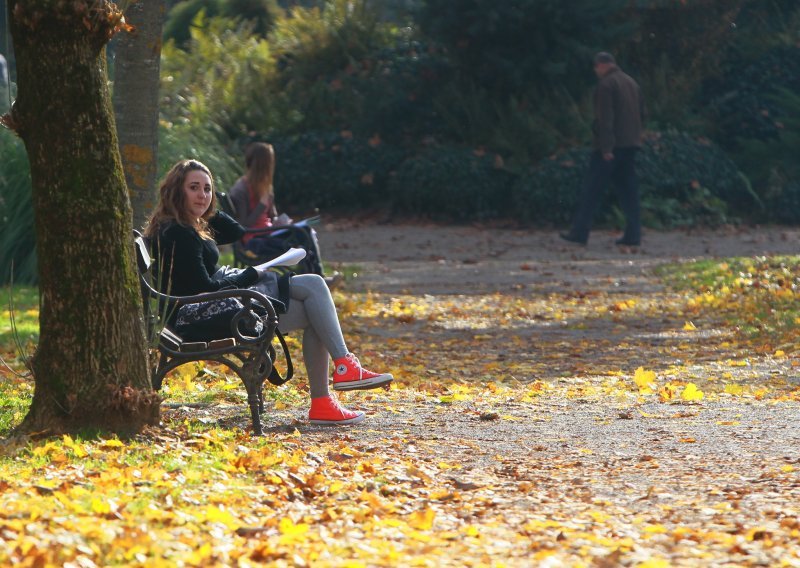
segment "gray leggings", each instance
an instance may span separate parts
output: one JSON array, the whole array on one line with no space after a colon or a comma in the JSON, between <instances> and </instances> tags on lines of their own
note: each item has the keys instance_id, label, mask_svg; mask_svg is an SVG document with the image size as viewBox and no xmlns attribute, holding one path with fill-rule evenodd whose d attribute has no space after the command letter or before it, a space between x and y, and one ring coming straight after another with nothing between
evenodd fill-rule
<instances>
[{"instance_id":1,"label":"gray leggings","mask_svg":"<svg viewBox=\"0 0 800 568\"><path fill-rule=\"evenodd\" d=\"M290 283L290 301L287 313L279 316L279 330L284 333L300 329L304 330L302 344L304 361L308 377L311 397L315 398L328 395L328 374L329 354L335 359L344 357L348 352L342 333L334 303L327 285L321 276L314 274L292 276Z\"/></svg>"}]
</instances>

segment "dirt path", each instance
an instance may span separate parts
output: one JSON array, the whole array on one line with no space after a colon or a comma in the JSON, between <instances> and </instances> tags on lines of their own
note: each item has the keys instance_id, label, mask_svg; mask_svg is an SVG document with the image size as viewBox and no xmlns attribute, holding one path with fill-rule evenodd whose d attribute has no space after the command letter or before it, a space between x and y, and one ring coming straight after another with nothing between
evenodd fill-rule
<instances>
[{"instance_id":1,"label":"dirt path","mask_svg":"<svg viewBox=\"0 0 800 568\"><path fill-rule=\"evenodd\" d=\"M554 231L541 232L436 226L357 225L338 223L324 226L320 231L324 259L361 267L355 288L394 293L405 290L423 294L462 294L527 290L538 292L563 289L564 284L588 290L613 292L624 290L646 291L654 284L647 276L647 268L672 261L705 258L770 254L796 254L800 249L800 231L793 229L745 229L730 228L718 231L666 232L650 232L645 234L642 247L636 253L613 246L616 235L606 232L594 232L587 248L564 243Z\"/></svg>"},{"instance_id":2,"label":"dirt path","mask_svg":"<svg viewBox=\"0 0 800 568\"><path fill-rule=\"evenodd\" d=\"M698 331L685 332L681 301L652 275L652 267L673 261L714 257L798 253L800 232L794 230L756 229L685 233L647 233L642 249L634 253L614 247L612 233L595 232L587 249L562 243L554 233L423 226L350 226L339 224L321 230L327 260L360 267L353 290L369 290L379 297L406 294L458 307L449 317L430 309L411 320L356 328L365 333L378 331L420 359L434 381L457 380L480 384L460 401L374 399L367 404L374 413L368 431L357 435L359 448L386 441L433 472L441 459L464 465L456 476L438 475L441 485L471 482L491 488L492 504L479 505L467 519L495 527L497 542L523 542L501 555L512 564L525 565L540 551L556 565L590 560L597 565L633 564L658 557L676 565L771 565L780 560L800 566L797 519L800 512L800 415L796 403L777 404L721 395L697 405L645 402L621 388L614 372L629 376L640 365L672 380L692 381L711 394L716 378L728 375L738 386L757 388L772 381L774 389L796 389L800 381L790 361L755 355L735 344L730 331L714 322L696 322ZM494 379L524 385L545 383L551 390L529 403L493 395L481 385ZM481 321L488 311L479 305L486 298L497 306L495 321ZM306 434L321 441L329 434L308 429ZM630 299L636 304L616 312L614 307ZM414 358L396 357L391 360L401 364Z\"/></svg>"},{"instance_id":3,"label":"dirt path","mask_svg":"<svg viewBox=\"0 0 800 568\"><path fill-rule=\"evenodd\" d=\"M394 553L388 554L345 521L336 525L311 503L287 503L285 514L317 518L347 543L352 557L364 559L362 546L375 546L365 565L397 565L398 559L421 558L433 566L491 565L526 566L800 566L800 422L797 359L756 352L714 317L686 323L686 298L663 287L651 269L671 261L720 256L797 253L800 231L771 229L686 233L648 233L641 251L619 251L610 233L595 233L588 249L564 244L552 233L427 226L357 226L339 223L320 229L325 260L357 270L358 276L338 299L347 335L365 361L395 371L400 389L342 397L367 411L370 419L360 428L332 430L307 425L299 407L275 408L268 417L270 435L309 450L328 452L326 475L337 476L338 468L353 464L343 475L356 475L376 510L424 511L426 535L385 533ZM632 379L638 367L655 372L655 389L675 385L678 393L690 382L705 393L703 400L666 399L641 391ZM230 414L231 426L247 427L239 407Z\"/></svg>"}]
</instances>

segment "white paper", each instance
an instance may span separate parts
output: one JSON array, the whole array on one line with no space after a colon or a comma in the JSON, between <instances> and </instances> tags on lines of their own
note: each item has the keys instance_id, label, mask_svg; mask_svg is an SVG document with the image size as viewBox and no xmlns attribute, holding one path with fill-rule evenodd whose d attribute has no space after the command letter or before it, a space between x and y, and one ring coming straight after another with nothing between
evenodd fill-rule
<instances>
[{"instance_id":1,"label":"white paper","mask_svg":"<svg viewBox=\"0 0 800 568\"><path fill-rule=\"evenodd\" d=\"M257 270L262 270L276 266L294 266L306 256L306 251L301 248L291 248L286 252L279 256L271 260L254 267Z\"/></svg>"}]
</instances>

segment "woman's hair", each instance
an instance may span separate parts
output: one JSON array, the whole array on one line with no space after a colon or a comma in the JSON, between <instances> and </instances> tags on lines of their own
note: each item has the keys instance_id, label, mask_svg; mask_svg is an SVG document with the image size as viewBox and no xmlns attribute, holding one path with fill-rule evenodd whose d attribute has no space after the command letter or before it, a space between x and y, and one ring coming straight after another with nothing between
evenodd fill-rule
<instances>
[{"instance_id":1,"label":"woman's hair","mask_svg":"<svg viewBox=\"0 0 800 568\"><path fill-rule=\"evenodd\" d=\"M156 237L160 229L168 223L174 221L182 225L195 228L202 238L208 239L212 238L208 229L208 220L216 213L216 199L214 188L213 176L207 166L196 160L190 159L180 161L173 166L162 181L159 190L159 199L156 207L149 219L144 231L146 236L152 238ZM183 188L188 173L196 170L202 171L207 174L211 180L212 189L210 206L198 221L187 213L185 194Z\"/></svg>"},{"instance_id":2,"label":"woman's hair","mask_svg":"<svg viewBox=\"0 0 800 568\"><path fill-rule=\"evenodd\" d=\"M259 142L250 144L247 148L245 154L245 165L247 169L245 178L249 186L255 194L260 198L268 194L274 197L273 184L273 180L275 169L275 154L273 146L270 144Z\"/></svg>"}]
</instances>

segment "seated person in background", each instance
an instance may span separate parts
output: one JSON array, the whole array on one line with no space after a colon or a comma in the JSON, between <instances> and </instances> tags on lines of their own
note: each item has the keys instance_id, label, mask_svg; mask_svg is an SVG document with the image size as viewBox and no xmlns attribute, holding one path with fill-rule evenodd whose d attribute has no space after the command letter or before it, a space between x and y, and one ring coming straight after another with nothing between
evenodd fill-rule
<instances>
[{"instance_id":1,"label":"seated person in background","mask_svg":"<svg viewBox=\"0 0 800 568\"><path fill-rule=\"evenodd\" d=\"M323 279L314 273L283 277L288 286L279 286L277 273L260 266L252 266L242 269L218 266L219 254L217 244L229 244L241 238L245 229L229 216L217 209L212 177L208 167L195 160L184 160L174 165L160 186L158 203L143 233L154 243L155 265L164 267L158 281L162 292L183 296L215 291L229 287L249 288L281 300L287 307L286 313L280 314L278 328L282 333L302 329L303 358L307 372L311 398L310 421L316 424L354 424L366 418L363 412L346 410L330 393L328 389L329 354L334 360L334 390L359 390L381 387L392 381L392 375L374 373L363 368L356 357L347 349L331 294Z\"/></svg>"},{"instance_id":2,"label":"seated person in background","mask_svg":"<svg viewBox=\"0 0 800 568\"><path fill-rule=\"evenodd\" d=\"M254 229L291 224L293 220L285 214L278 215L276 207L273 183L275 168L275 153L272 145L260 141L249 145L245 152L245 160L246 172L229 191L229 195L235 209L236 219L241 225L249 229ZM318 254L319 249L315 230L309 227L303 227L300 231L285 232L279 236L268 233L260 235L247 234L240 240L254 260L266 260L274 258L285 252L292 246L303 247L313 259L314 272L322 275L323 271Z\"/></svg>"}]
</instances>

